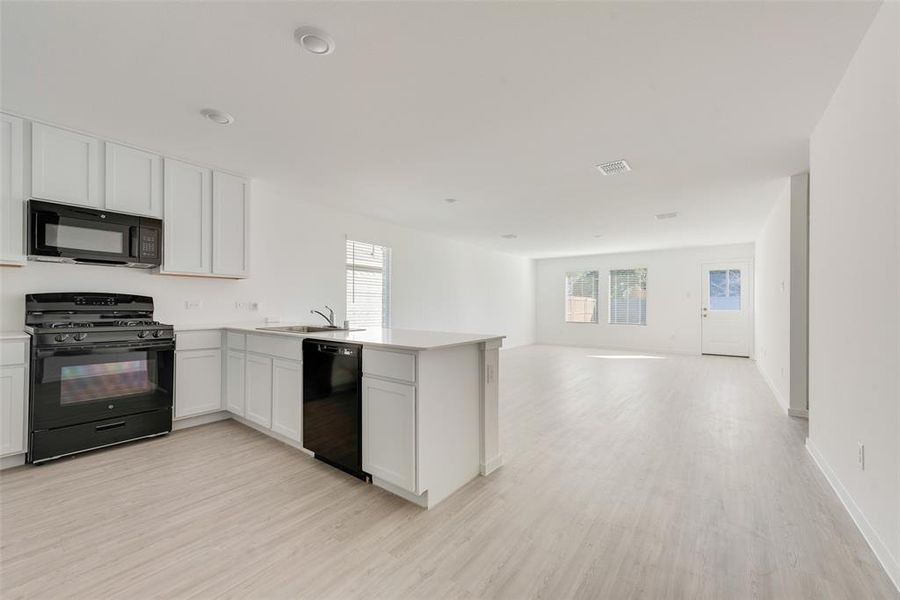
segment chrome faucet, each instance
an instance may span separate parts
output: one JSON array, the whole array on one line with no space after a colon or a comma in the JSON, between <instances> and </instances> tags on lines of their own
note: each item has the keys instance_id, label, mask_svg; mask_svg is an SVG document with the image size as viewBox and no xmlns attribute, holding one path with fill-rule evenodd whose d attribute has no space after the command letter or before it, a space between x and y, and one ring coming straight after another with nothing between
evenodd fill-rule
<instances>
[{"instance_id":1,"label":"chrome faucet","mask_svg":"<svg viewBox=\"0 0 900 600\"><path fill-rule=\"evenodd\" d=\"M325 309L330 313L327 316L322 312L318 310L311 310L309 314L317 314L324 318L328 323L330 327L336 327L334 321L334 311L330 306L325 305Z\"/></svg>"}]
</instances>

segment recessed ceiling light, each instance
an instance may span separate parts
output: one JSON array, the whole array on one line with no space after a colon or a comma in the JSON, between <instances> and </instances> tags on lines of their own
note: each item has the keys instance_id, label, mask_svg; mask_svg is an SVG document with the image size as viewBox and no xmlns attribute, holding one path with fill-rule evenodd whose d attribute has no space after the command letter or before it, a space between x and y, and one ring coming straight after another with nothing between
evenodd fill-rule
<instances>
[{"instance_id":1,"label":"recessed ceiling light","mask_svg":"<svg viewBox=\"0 0 900 600\"><path fill-rule=\"evenodd\" d=\"M311 53L317 55L326 55L333 52L335 45L334 40L324 31L315 27L303 26L296 29L294 33L294 39L302 48Z\"/></svg>"},{"instance_id":2,"label":"recessed ceiling light","mask_svg":"<svg viewBox=\"0 0 900 600\"><path fill-rule=\"evenodd\" d=\"M449 204L452 204L457 202L459 200L455 198L445 198L444 201L445 202Z\"/></svg>"},{"instance_id":3,"label":"recessed ceiling light","mask_svg":"<svg viewBox=\"0 0 900 600\"><path fill-rule=\"evenodd\" d=\"M679 212L670 212L666 213L655 214L655 218L658 220L662 220L673 219L679 216Z\"/></svg>"},{"instance_id":4,"label":"recessed ceiling light","mask_svg":"<svg viewBox=\"0 0 900 600\"><path fill-rule=\"evenodd\" d=\"M507 239L515 239L518 237L517 234L509 233L507 234L505 234L501 235L502 238Z\"/></svg>"},{"instance_id":5,"label":"recessed ceiling light","mask_svg":"<svg viewBox=\"0 0 900 600\"><path fill-rule=\"evenodd\" d=\"M599 171L605 175L613 175L626 172L632 169L625 159L603 163L596 166Z\"/></svg>"},{"instance_id":6,"label":"recessed ceiling light","mask_svg":"<svg viewBox=\"0 0 900 600\"><path fill-rule=\"evenodd\" d=\"M228 113L213 109L206 109L200 112L204 117L220 125L230 125L235 121L234 117Z\"/></svg>"}]
</instances>

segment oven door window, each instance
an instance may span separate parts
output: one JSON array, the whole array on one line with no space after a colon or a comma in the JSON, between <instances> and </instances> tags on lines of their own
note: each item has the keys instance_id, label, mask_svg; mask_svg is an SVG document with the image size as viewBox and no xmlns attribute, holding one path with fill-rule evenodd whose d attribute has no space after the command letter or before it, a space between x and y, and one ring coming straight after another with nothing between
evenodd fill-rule
<instances>
[{"instance_id":1,"label":"oven door window","mask_svg":"<svg viewBox=\"0 0 900 600\"><path fill-rule=\"evenodd\" d=\"M36 361L33 377L34 424L36 428L49 428L172 406L173 351L154 349L107 349L55 352Z\"/></svg>"},{"instance_id":2,"label":"oven door window","mask_svg":"<svg viewBox=\"0 0 900 600\"><path fill-rule=\"evenodd\" d=\"M60 402L62 406L100 400L109 400L150 393L154 391L156 384L151 370L153 362L146 359L138 359L96 364L61 366L60 371Z\"/></svg>"}]
</instances>

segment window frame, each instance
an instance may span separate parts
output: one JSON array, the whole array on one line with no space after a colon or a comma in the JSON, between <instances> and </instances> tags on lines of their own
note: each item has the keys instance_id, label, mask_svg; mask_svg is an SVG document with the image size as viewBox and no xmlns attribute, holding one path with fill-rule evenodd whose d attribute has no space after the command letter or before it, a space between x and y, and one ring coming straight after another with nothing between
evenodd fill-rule
<instances>
[{"instance_id":1,"label":"window frame","mask_svg":"<svg viewBox=\"0 0 900 600\"><path fill-rule=\"evenodd\" d=\"M644 327L648 326L649 320L649 305L648 301L650 285L649 282L649 268L645 266L628 266L628 267L608 268L607 286L608 286L606 297L607 301L607 324L617 326L631 326ZM613 273L624 271L645 271L643 310L643 322L629 322L613 321Z\"/></svg>"},{"instance_id":2,"label":"window frame","mask_svg":"<svg viewBox=\"0 0 900 600\"><path fill-rule=\"evenodd\" d=\"M357 240L345 236L344 252L345 272L345 288L346 318L351 327L373 327L372 325L354 324L350 317L351 305L352 307L351 296L353 292L347 280L349 275L361 272L376 273L381 273L382 277L381 314L381 328L391 328L392 310L392 284L391 280L392 268L392 250L390 246ZM380 268L364 265L357 265L347 261L347 255L350 244L378 247L382 249L382 264Z\"/></svg>"},{"instance_id":3,"label":"window frame","mask_svg":"<svg viewBox=\"0 0 900 600\"><path fill-rule=\"evenodd\" d=\"M566 271L564 278L564 322L568 324L599 324L600 304L599 269L585 269L574 271ZM587 273L594 273L594 306L593 315L591 320L570 320L569 301L570 301L569 286L569 280L571 275L582 276ZM583 299L584 296L577 296Z\"/></svg>"}]
</instances>

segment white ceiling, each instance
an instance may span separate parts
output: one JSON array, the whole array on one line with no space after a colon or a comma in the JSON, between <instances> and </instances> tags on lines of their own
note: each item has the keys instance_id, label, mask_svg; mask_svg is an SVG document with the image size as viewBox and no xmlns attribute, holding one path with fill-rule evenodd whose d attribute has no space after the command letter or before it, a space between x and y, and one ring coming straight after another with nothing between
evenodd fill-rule
<instances>
[{"instance_id":1,"label":"white ceiling","mask_svg":"<svg viewBox=\"0 0 900 600\"><path fill-rule=\"evenodd\" d=\"M807 140L877 9L877 4L845 2L675 3L401 3L167 3L2 3L2 108L269 180L306 198L516 254L537 257L748 241L754 238L786 177L807 167ZM291 39L300 24L321 26L337 40L334 54L322 57L305 54ZM604 178L593 165L621 158L629 159L633 172ZM206 106L228 111L237 118L231 127L216 126L198 116ZM679 211L677 220L655 221L654 213Z\"/></svg>"}]
</instances>

